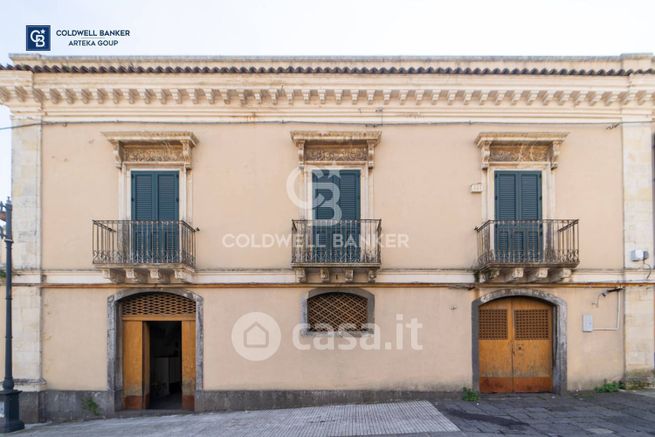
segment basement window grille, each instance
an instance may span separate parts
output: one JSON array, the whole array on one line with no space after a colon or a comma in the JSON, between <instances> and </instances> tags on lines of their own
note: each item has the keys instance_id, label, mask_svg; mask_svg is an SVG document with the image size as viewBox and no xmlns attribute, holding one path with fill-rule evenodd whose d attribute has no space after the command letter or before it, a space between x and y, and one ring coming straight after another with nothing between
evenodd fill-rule
<instances>
[{"instance_id":1,"label":"basement window grille","mask_svg":"<svg viewBox=\"0 0 655 437\"><path fill-rule=\"evenodd\" d=\"M195 301L175 294L163 293L148 293L146 294L139 294L125 298L121 302L122 316L148 315L195 315Z\"/></svg>"},{"instance_id":2,"label":"basement window grille","mask_svg":"<svg viewBox=\"0 0 655 437\"><path fill-rule=\"evenodd\" d=\"M348 293L334 292L330 292L308 298L307 305L308 323L310 326L309 330L313 332L325 332L334 331L359 332L367 330L368 316L368 298L357 295Z\"/></svg>"}]
</instances>

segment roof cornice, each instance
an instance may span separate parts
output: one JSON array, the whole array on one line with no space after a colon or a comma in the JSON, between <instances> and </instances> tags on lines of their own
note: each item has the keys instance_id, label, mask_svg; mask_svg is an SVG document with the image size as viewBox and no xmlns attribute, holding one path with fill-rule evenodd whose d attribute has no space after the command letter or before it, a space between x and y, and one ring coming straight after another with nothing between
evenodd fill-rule
<instances>
[{"instance_id":1,"label":"roof cornice","mask_svg":"<svg viewBox=\"0 0 655 437\"><path fill-rule=\"evenodd\" d=\"M261 56L239 57L141 56L101 57L75 56L11 55L13 65L0 65L0 70L31 71L37 73L138 74L180 74L185 73L208 74L422 74L507 75L567 75L598 76L626 76L634 74L655 74L655 59L651 53L596 57L425 57L405 56L337 57L306 56L268 57Z\"/></svg>"}]
</instances>

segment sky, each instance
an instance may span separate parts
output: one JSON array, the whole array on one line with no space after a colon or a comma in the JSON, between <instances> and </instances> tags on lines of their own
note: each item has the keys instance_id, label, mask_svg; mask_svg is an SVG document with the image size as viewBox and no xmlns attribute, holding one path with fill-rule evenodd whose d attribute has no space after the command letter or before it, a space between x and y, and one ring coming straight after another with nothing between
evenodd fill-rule
<instances>
[{"instance_id":1,"label":"sky","mask_svg":"<svg viewBox=\"0 0 655 437\"><path fill-rule=\"evenodd\" d=\"M276 0L183 0L115 0L100 2L82 0L0 0L0 63L9 63L9 53L25 53L25 25L50 25L53 33L58 29L130 29L131 37L122 39L117 47L67 47L64 38L53 37L51 55L342 55L471 55L618 55L622 53L655 52L655 36L652 25L655 14L655 2L651 0L519 0ZM0 199L6 198L10 191L10 130L0 130ZM0 106L0 128L11 125L7 108Z\"/></svg>"}]
</instances>

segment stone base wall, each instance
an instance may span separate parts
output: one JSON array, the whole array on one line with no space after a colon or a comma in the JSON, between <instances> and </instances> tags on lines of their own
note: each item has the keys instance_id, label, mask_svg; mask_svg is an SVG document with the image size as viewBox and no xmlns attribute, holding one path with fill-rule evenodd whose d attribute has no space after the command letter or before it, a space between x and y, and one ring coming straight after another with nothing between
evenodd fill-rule
<instances>
[{"instance_id":1,"label":"stone base wall","mask_svg":"<svg viewBox=\"0 0 655 437\"><path fill-rule=\"evenodd\" d=\"M653 386L655 382L655 318L654 314L655 302L655 293L652 287L627 287L625 294L625 369L624 379L627 388L641 388Z\"/></svg>"},{"instance_id":2,"label":"stone base wall","mask_svg":"<svg viewBox=\"0 0 655 437\"><path fill-rule=\"evenodd\" d=\"M447 392L388 390L341 390L286 390L236 391L200 391L196 392L195 412L274 409L341 404L390 402L406 400L441 399L461 399L461 392ZM38 392L21 392L20 397L21 420L27 423L33 423L49 421L58 422L76 420L84 420L115 417L118 412L114 407L114 394L108 391L72 391L49 390ZM93 404L97 407L97 415L89 406Z\"/></svg>"},{"instance_id":3,"label":"stone base wall","mask_svg":"<svg viewBox=\"0 0 655 437\"><path fill-rule=\"evenodd\" d=\"M113 417L115 413L112 394L107 391L70 391L49 390L38 392L21 392L20 397L20 409L21 419L26 423L32 423L50 421L58 422L65 421L106 417Z\"/></svg>"},{"instance_id":4,"label":"stone base wall","mask_svg":"<svg viewBox=\"0 0 655 437\"><path fill-rule=\"evenodd\" d=\"M305 407L340 404L373 403L441 398L448 399L461 399L461 393L454 392L411 391L397 390L260 390L251 391L204 391L196 393L196 412L236 410L254 410Z\"/></svg>"}]
</instances>

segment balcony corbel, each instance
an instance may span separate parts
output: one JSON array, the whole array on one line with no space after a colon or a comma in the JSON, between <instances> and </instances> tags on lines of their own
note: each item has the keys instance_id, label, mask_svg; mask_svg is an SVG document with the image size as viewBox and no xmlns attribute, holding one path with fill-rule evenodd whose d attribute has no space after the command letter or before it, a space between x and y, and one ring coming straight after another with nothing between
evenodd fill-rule
<instances>
[{"instance_id":1,"label":"balcony corbel","mask_svg":"<svg viewBox=\"0 0 655 437\"><path fill-rule=\"evenodd\" d=\"M541 282L547 280L549 275L549 268L533 268L528 270L526 277L526 282Z\"/></svg>"},{"instance_id":2,"label":"balcony corbel","mask_svg":"<svg viewBox=\"0 0 655 437\"><path fill-rule=\"evenodd\" d=\"M181 220L165 221L99 220L94 220L92 230L93 240L92 253L94 265L103 272L104 278L116 283L169 283L173 281L187 283L192 281L195 263L195 234L198 230ZM160 238L165 234L169 235L167 239Z\"/></svg>"},{"instance_id":3,"label":"balcony corbel","mask_svg":"<svg viewBox=\"0 0 655 437\"><path fill-rule=\"evenodd\" d=\"M509 282L520 283L543 282L558 282L571 278L572 272L580 263L578 219L542 219L540 220L489 220L476 228L478 243L478 264L476 268L479 282Z\"/></svg>"},{"instance_id":4,"label":"balcony corbel","mask_svg":"<svg viewBox=\"0 0 655 437\"><path fill-rule=\"evenodd\" d=\"M324 283L335 282L345 283L364 282L375 282L376 272L380 267L381 263L380 245L381 223L380 219L340 220L302 220L292 220L292 238L293 244L291 260L291 265L295 272L297 282L320 282ZM339 241L350 241L350 237L358 243L356 245L346 244L340 244Z\"/></svg>"}]
</instances>

